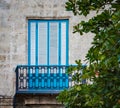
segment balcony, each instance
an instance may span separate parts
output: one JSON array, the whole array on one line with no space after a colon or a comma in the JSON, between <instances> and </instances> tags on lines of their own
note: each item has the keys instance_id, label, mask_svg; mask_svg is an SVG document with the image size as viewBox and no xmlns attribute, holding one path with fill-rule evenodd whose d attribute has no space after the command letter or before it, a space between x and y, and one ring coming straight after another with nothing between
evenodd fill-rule
<instances>
[{"instance_id":1,"label":"balcony","mask_svg":"<svg viewBox=\"0 0 120 108\"><path fill-rule=\"evenodd\" d=\"M66 74L66 70L68 69L68 66L62 65L58 66L53 65L49 66L33 65L18 65L16 69L16 93L33 93L50 94L56 94L63 90L64 89L68 89L71 85L72 87L72 84L71 77Z\"/></svg>"}]
</instances>

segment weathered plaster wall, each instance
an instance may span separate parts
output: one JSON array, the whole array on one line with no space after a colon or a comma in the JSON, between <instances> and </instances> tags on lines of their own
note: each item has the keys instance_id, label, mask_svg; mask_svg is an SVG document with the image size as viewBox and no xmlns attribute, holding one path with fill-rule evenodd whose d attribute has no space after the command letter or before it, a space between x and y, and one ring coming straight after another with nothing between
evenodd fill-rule
<instances>
[{"instance_id":1,"label":"weathered plaster wall","mask_svg":"<svg viewBox=\"0 0 120 108\"><path fill-rule=\"evenodd\" d=\"M83 60L85 55L87 51L90 46L90 43L92 39L90 35L92 34L87 35L89 36L84 37L76 36L80 34L73 34L73 25L74 25L79 21L85 19L87 20L89 17L86 18L82 16L78 17L74 17L72 13L65 10L65 2L68 0L0 0L0 96L13 96L15 92L15 69L18 64L27 64L27 18L69 18L69 63L74 65L74 61L77 59L81 59Z\"/></svg>"}]
</instances>

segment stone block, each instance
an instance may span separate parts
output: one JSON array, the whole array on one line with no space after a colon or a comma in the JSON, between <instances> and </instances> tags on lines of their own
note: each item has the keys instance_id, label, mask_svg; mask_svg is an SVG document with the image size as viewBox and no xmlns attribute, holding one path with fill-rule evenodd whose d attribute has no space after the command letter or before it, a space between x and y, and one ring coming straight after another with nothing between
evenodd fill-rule
<instances>
[{"instance_id":1,"label":"stone block","mask_svg":"<svg viewBox=\"0 0 120 108\"><path fill-rule=\"evenodd\" d=\"M6 55L0 55L0 62L5 62L6 60Z\"/></svg>"}]
</instances>

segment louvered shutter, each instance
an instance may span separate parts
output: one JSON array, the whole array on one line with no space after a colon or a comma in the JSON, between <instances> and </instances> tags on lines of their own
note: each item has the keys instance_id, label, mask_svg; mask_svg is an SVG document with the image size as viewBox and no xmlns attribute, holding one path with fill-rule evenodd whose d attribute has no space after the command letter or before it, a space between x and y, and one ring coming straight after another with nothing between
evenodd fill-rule
<instances>
[{"instance_id":1,"label":"louvered shutter","mask_svg":"<svg viewBox=\"0 0 120 108\"><path fill-rule=\"evenodd\" d=\"M61 63L62 65L66 65L66 58L67 60L66 56L67 52L66 51L66 23L61 23Z\"/></svg>"},{"instance_id":2,"label":"louvered shutter","mask_svg":"<svg viewBox=\"0 0 120 108\"><path fill-rule=\"evenodd\" d=\"M47 23L45 22L43 23L38 23L38 64L42 65L46 65L47 63L47 43L48 45L47 41L48 31L47 27Z\"/></svg>"},{"instance_id":3,"label":"louvered shutter","mask_svg":"<svg viewBox=\"0 0 120 108\"><path fill-rule=\"evenodd\" d=\"M36 41L35 43L36 37L36 23L31 23L30 26L30 63L31 65L35 65L36 63L36 52L35 54L36 50Z\"/></svg>"},{"instance_id":4,"label":"louvered shutter","mask_svg":"<svg viewBox=\"0 0 120 108\"><path fill-rule=\"evenodd\" d=\"M58 23L56 22L51 22L49 28L50 29L49 32L50 32L49 35L49 42L50 40L49 45L49 56L50 62L49 60L50 63L48 64L53 65L57 65L58 63Z\"/></svg>"}]
</instances>

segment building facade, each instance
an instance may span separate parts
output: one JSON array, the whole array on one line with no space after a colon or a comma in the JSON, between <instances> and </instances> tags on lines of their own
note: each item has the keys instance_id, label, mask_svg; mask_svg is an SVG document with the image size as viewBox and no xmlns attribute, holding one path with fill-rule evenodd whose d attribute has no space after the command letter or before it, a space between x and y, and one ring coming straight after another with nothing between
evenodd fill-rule
<instances>
[{"instance_id":1,"label":"building facade","mask_svg":"<svg viewBox=\"0 0 120 108\"><path fill-rule=\"evenodd\" d=\"M51 108L64 107L54 99L61 90L69 88L69 82L68 77L65 73L66 68L70 65L75 65L75 60L80 59L84 62L85 55L90 47L92 39L92 34L88 34L85 36L79 36L79 34L73 34L73 26L82 20L87 20L92 16L87 17L79 16L74 16L72 12L66 11L65 6L65 2L68 0L0 0L0 108L11 108L16 107L35 108L40 106L42 108Z\"/></svg>"}]
</instances>

